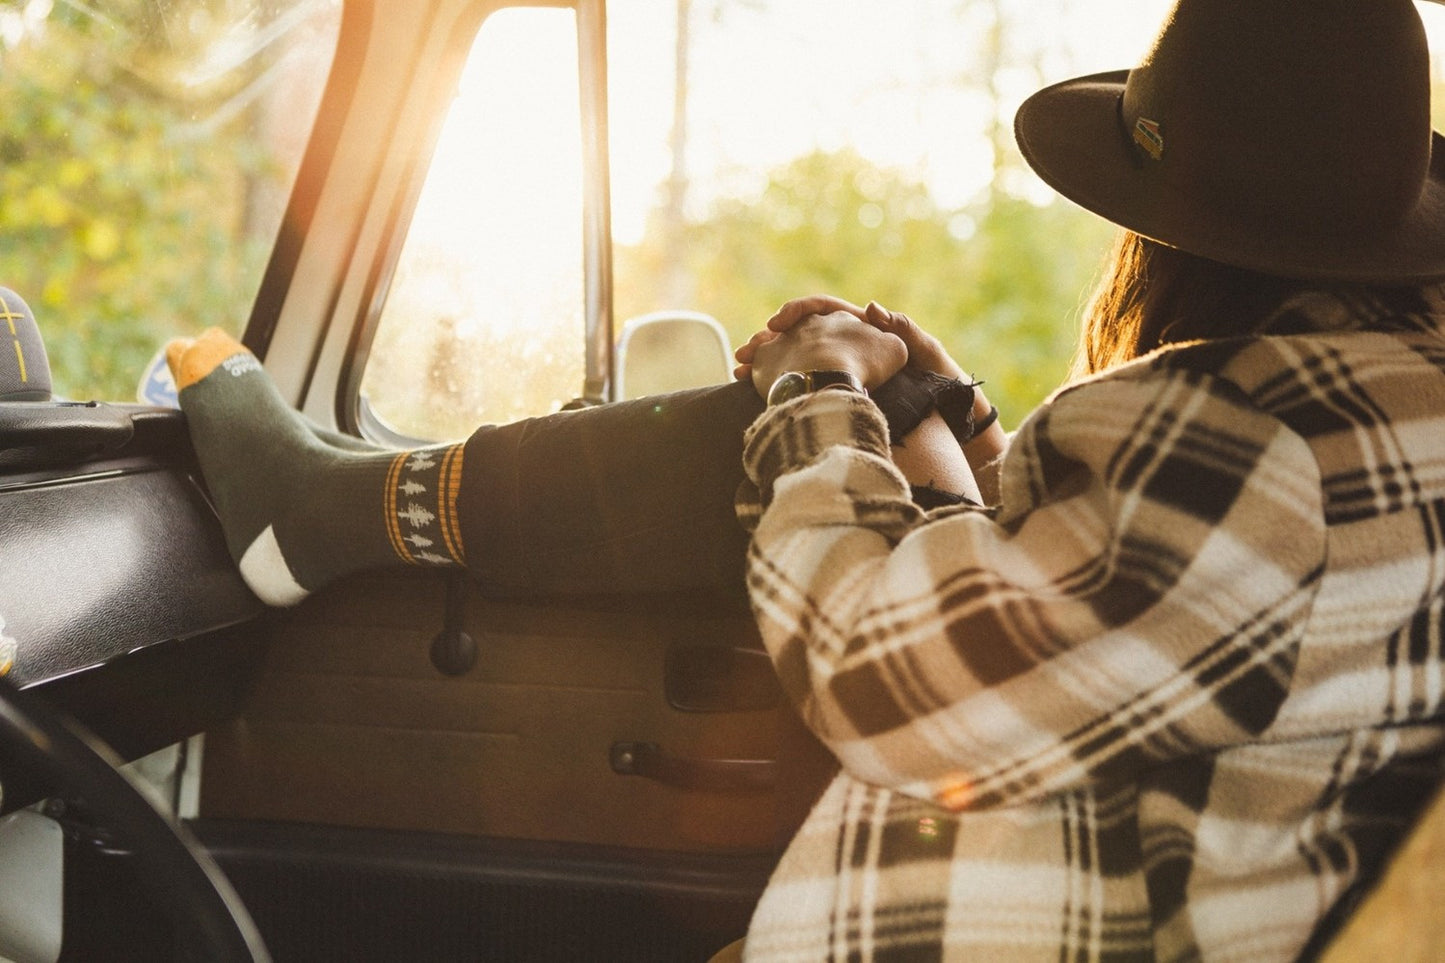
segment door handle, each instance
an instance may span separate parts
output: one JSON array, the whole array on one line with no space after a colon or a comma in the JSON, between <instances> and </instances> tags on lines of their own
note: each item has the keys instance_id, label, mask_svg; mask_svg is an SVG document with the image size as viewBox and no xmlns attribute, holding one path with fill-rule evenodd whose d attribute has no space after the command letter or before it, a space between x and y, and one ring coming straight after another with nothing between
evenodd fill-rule
<instances>
[{"instance_id":1,"label":"door handle","mask_svg":"<svg viewBox=\"0 0 1445 963\"><path fill-rule=\"evenodd\" d=\"M642 777L682 789L727 792L768 792L777 785L777 760L755 759L696 759L668 754L655 742L615 742L609 752L611 767L618 774Z\"/></svg>"}]
</instances>

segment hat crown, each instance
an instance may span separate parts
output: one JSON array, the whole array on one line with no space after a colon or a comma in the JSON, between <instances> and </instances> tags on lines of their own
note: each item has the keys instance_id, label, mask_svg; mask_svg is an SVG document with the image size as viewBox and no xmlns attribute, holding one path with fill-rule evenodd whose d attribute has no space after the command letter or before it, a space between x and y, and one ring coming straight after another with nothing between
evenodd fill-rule
<instances>
[{"instance_id":1,"label":"hat crown","mask_svg":"<svg viewBox=\"0 0 1445 963\"><path fill-rule=\"evenodd\" d=\"M1445 137L1431 130L1429 58L1423 25L1411 0L1178 0L1148 55L1136 69L1095 74L1051 85L1028 98L1017 113L1015 129L1023 156L1043 180L1080 205L1145 237L1208 258L1285 277L1394 284L1445 278Z\"/></svg>"},{"instance_id":2,"label":"hat crown","mask_svg":"<svg viewBox=\"0 0 1445 963\"><path fill-rule=\"evenodd\" d=\"M1142 176L1161 179L1248 223L1284 225L1302 234L1386 231L1415 206L1428 176L1432 138L1429 111L1429 59L1423 25L1409 0L1183 0L1174 8L1145 60L1128 75L1120 108L1123 127L1141 159Z\"/></svg>"}]
</instances>

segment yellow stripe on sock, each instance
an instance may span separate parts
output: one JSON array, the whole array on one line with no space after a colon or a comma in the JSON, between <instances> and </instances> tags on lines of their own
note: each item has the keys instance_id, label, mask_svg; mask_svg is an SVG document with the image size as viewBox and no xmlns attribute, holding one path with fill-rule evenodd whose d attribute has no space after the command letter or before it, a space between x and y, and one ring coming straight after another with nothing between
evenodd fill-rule
<instances>
[{"instance_id":1,"label":"yellow stripe on sock","mask_svg":"<svg viewBox=\"0 0 1445 963\"><path fill-rule=\"evenodd\" d=\"M411 564L419 564L410 551L402 536L397 511L397 494L399 477L403 466L411 452L402 452L393 459L387 474L384 496L384 520L388 536L395 553L401 560Z\"/></svg>"},{"instance_id":2,"label":"yellow stripe on sock","mask_svg":"<svg viewBox=\"0 0 1445 963\"><path fill-rule=\"evenodd\" d=\"M444 457L439 476L438 515L441 532L448 552L455 562L465 566L465 554L457 512L457 504L460 488L464 444L458 444L448 448Z\"/></svg>"},{"instance_id":3,"label":"yellow stripe on sock","mask_svg":"<svg viewBox=\"0 0 1445 963\"><path fill-rule=\"evenodd\" d=\"M178 339L169 343L166 350L167 361L179 391L203 379L226 360L238 354L247 353L247 349L228 333L218 328L210 328L195 340Z\"/></svg>"}]
</instances>

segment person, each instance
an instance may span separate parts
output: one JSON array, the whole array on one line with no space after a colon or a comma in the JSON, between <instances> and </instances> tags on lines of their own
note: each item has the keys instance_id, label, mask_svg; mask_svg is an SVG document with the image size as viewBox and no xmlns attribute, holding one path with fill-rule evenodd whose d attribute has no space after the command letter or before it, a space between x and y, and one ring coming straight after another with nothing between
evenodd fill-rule
<instances>
[{"instance_id":1,"label":"person","mask_svg":"<svg viewBox=\"0 0 1445 963\"><path fill-rule=\"evenodd\" d=\"M174 340L166 350L195 451L229 550L249 588L269 605L290 606L352 572L390 566L415 566L463 572L492 596L701 591L743 600L747 535L734 518L734 494L742 480L741 435L763 406L749 387L739 384L712 386L478 428L467 440L392 451L351 436L321 430L284 401L257 358L229 333L215 327L192 339ZM889 418L898 465L918 483L911 493L922 505L947 504L978 495L954 432L971 432L972 384L913 368L890 381L876 396Z\"/></svg>"},{"instance_id":2,"label":"person","mask_svg":"<svg viewBox=\"0 0 1445 963\"><path fill-rule=\"evenodd\" d=\"M566 541L527 552L535 520L595 528L598 553L642 519L664 528L746 475L735 510L748 527L746 588L785 691L843 765L779 863L743 947L748 959L1294 959L1318 948L1442 779L1442 619L1445 603L1445 144L1429 127L1428 50L1410 0L1178 0L1142 65L1045 87L1021 107L1015 126L1025 158L1056 190L1125 229L1085 325L1080 376L1022 421L1007 445L981 391L955 387L952 438L977 475L977 494L926 512L914 500L877 402L847 385L878 389L900 373L953 372L934 342L903 314L816 296L788 303L739 353L741 382L714 390L681 475L691 494L610 516L600 503L556 497L521 503L518 480L556 472L596 489L592 449L544 443L591 432L604 462L614 406L488 430L406 465L394 452L342 452L290 412L256 403L265 383L245 352L204 339L174 355L196 449L234 554L284 566L283 601L363 564L394 562L422 548L472 572L523 570L525 584L568 584ZM411 511L387 486L416 495L430 547L408 539L383 512ZM627 466L632 478L675 460L677 449L658 445ZM606 575L631 585L625 550ZM722 583L743 576L727 563L712 569ZM331 474L357 480L355 491L332 489ZM669 434L637 431L644 446Z\"/></svg>"},{"instance_id":3,"label":"person","mask_svg":"<svg viewBox=\"0 0 1445 963\"><path fill-rule=\"evenodd\" d=\"M741 953L748 960L1293 960L1316 953L1445 776L1445 632L1445 141L1430 129L1428 57L1421 21L1409 0L1178 0L1140 66L1051 85L1024 102L1014 126L1025 159L1058 192L1123 229L1085 319L1078 376L1022 421L997 460L991 504L919 513L891 459L869 390L903 365L942 363L907 316L820 296L789 302L738 353L738 376L772 402L748 430L739 515L753 525L748 567L750 601L785 691L843 766L783 856L756 911Z\"/></svg>"}]
</instances>

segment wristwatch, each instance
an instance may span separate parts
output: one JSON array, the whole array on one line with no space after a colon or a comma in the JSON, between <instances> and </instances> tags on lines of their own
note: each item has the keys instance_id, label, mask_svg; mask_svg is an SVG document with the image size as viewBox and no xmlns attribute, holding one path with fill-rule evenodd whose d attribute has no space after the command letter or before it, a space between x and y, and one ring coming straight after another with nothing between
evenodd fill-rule
<instances>
[{"instance_id":1,"label":"wristwatch","mask_svg":"<svg viewBox=\"0 0 1445 963\"><path fill-rule=\"evenodd\" d=\"M867 394L866 390L858 377L850 372L842 370L813 370L809 371L790 371L782 373L773 383L767 395L767 406L774 406L797 398L809 393L829 388L837 388Z\"/></svg>"}]
</instances>

